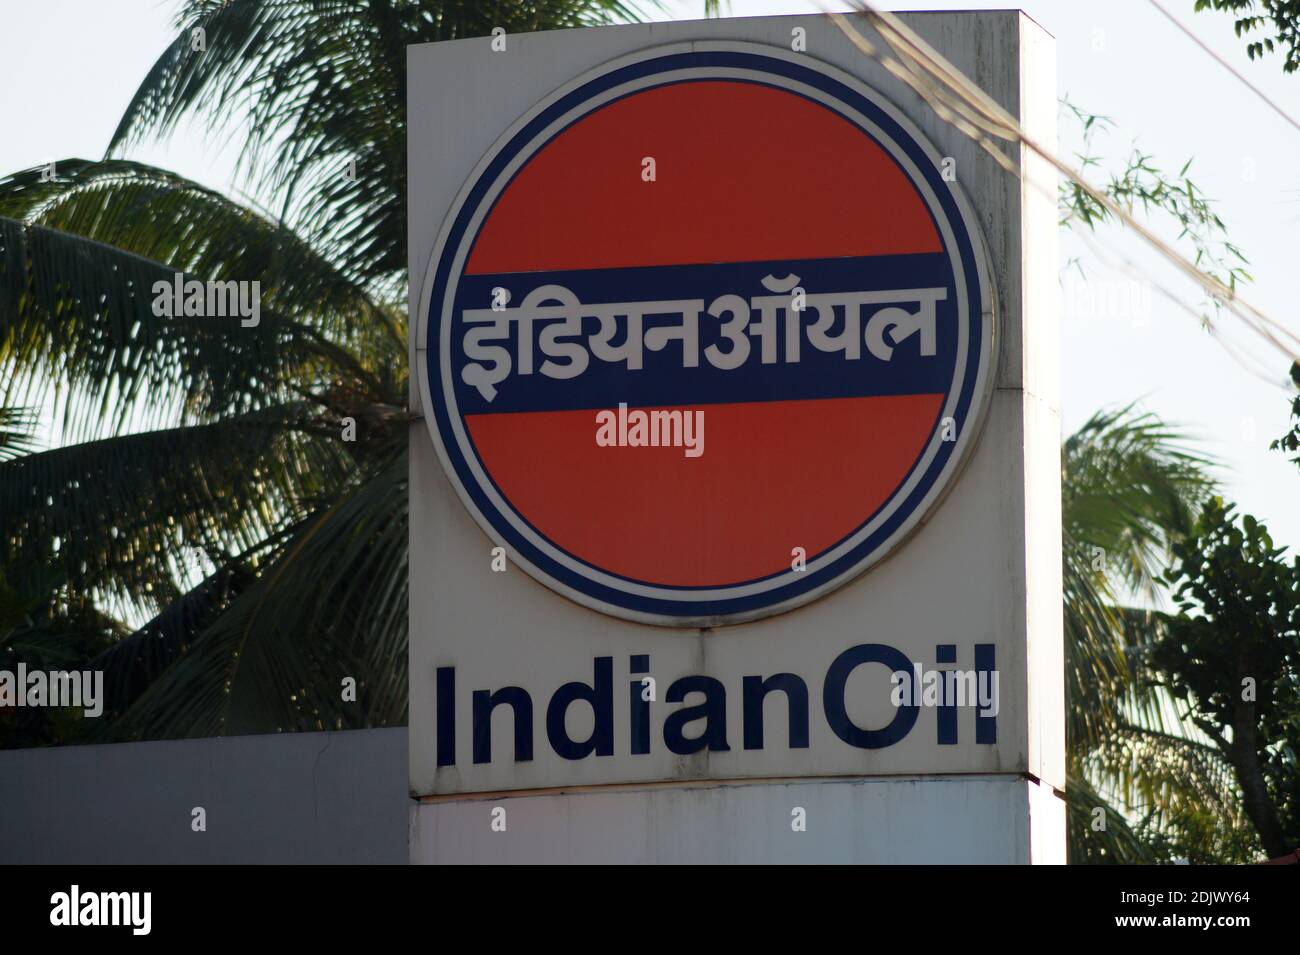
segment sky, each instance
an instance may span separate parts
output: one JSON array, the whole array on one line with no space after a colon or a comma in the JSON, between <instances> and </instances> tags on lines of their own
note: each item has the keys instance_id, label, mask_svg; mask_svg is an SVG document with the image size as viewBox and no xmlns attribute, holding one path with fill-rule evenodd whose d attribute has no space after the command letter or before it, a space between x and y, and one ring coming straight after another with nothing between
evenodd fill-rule
<instances>
[{"instance_id":1,"label":"sky","mask_svg":"<svg viewBox=\"0 0 1300 955\"><path fill-rule=\"evenodd\" d=\"M1233 242L1245 252L1254 281L1244 291L1250 302L1297 333L1300 326L1300 134L1162 16L1149 0L1023 0L1022 8L1057 39L1057 90L1083 109L1112 118L1114 127L1095 149L1105 169L1118 168L1135 142L1171 174L1192 158L1190 175L1214 202ZM1225 495L1267 523L1276 541L1300 553L1300 469L1266 446L1288 429L1290 396L1282 387L1286 365L1224 322L1225 334L1269 361L1270 384L1243 368L1185 312L1116 264L1126 260L1195 306L1203 300L1191 283L1177 277L1133 236L1108 227L1087 244L1071 233L1062 236L1062 410L1064 431L1073 431L1097 410L1135 402L1189 433L1199 450L1220 460ZM0 175L64 157L99 158L139 82L171 37L175 0L0 0ZM1193 0L1161 0L1186 26L1293 116L1300 117L1300 74L1283 75L1279 57L1250 62L1226 14L1192 14ZM232 183L237 141L214 141L199 124L182 125L169 141L136 149L130 157L172 169L205 184L239 195L241 183ZM731 0L730 15L746 16L817 12L807 0ZM1015 4L956 0L930 0L924 3L885 3L887 9L1002 9ZM698 0L669 0L652 19L697 18L704 5ZM1060 152L1068 155L1080 147L1078 127L1062 115ZM1085 287L1068 269L1077 258L1089 280Z\"/></svg>"}]
</instances>

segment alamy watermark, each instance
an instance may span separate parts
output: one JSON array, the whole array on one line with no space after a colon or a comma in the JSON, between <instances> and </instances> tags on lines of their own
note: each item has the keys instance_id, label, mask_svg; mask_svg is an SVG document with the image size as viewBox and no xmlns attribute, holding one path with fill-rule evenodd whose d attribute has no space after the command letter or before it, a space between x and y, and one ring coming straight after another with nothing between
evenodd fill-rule
<instances>
[{"instance_id":1,"label":"alamy watermark","mask_svg":"<svg viewBox=\"0 0 1300 955\"><path fill-rule=\"evenodd\" d=\"M999 675L997 670L927 670L918 662L914 662L912 672L897 670L891 676L891 702L896 707L952 707L978 707L978 715L985 717L996 717L1000 711L999 692Z\"/></svg>"},{"instance_id":2,"label":"alamy watermark","mask_svg":"<svg viewBox=\"0 0 1300 955\"><path fill-rule=\"evenodd\" d=\"M195 279L185 280L183 273L175 273L172 281L158 280L151 286L155 297L152 304L153 315L160 317L240 317L242 327L256 327L260 322L260 281L202 281Z\"/></svg>"},{"instance_id":3,"label":"alamy watermark","mask_svg":"<svg viewBox=\"0 0 1300 955\"><path fill-rule=\"evenodd\" d=\"M73 707L82 708L86 717L99 717L103 711L103 671L56 671L28 670L25 664L19 663L16 671L0 670L0 708L27 707Z\"/></svg>"},{"instance_id":4,"label":"alamy watermark","mask_svg":"<svg viewBox=\"0 0 1300 955\"><path fill-rule=\"evenodd\" d=\"M704 410L628 410L627 403L620 403L617 410L601 410L596 413L595 420L597 427L595 437L596 444L601 447L682 447L686 457L697 458L704 454Z\"/></svg>"},{"instance_id":5,"label":"alamy watermark","mask_svg":"<svg viewBox=\"0 0 1300 955\"><path fill-rule=\"evenodd\" d=\"M51 897L50 923L54 926L129 926L136 936L148 935L151 930L151 891L84 892L74 883L68 892L56 892Z\"/></svg>"}]
</instances>

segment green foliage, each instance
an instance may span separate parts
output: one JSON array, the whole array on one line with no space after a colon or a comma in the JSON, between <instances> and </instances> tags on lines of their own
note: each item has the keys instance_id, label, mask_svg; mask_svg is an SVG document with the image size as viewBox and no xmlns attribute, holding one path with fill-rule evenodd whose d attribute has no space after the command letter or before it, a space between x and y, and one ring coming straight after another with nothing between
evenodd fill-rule
<instances>
[{"instance_id":1,"label":"green foliage","mask_svg":"<svg viewBox=\"0 0 1300 955\"><path fill-rule=\"evenodd\" d=\"M1095 415L1064 442L1062 449L1062 500L1067 686L1068 712L1068 739L1087 752L1104 743L1129 717L1128 706L1136 702L1154 721L1159 715L1152 700L1144 698L1142 686L1133 680L1133 667L1126 648L1149 641L1152 621L1140 612L1123 609L1129 590L1154 597L1155 585L1172 541L1191 527L1194 513L1214 487L1206 472L1211 462L1187 449L1183 435L1131 406Z\"/></svg>"},{"instance_id":2,"label":"green foliage","mask_svg":"<svg viewBox=\"0 0 1300 955\"><path fill-rule=\"evenodd\" d=\"M64 160L56 164L57 178L43 183L36 168L0 180L0 362L16 371L6 391L33 404L63 393L64 415L81 438L107 423L118 428L128 420L150 424L199 422L276 405L299 396L302 384L331 378L350 387L382 392L388 356L406 351L393 315L347 278L329 260L289 230L193 182L151 166L123 161ZM206 318L166 317L153 314L153 282L171 279L176 272L202 279L236 278L262 284L262 317L258 327L244 328Z\"/></svg>"},{"instance_id":3,"label":"green foliage","mask_svg":"<svg viewBox=\"0 0 1300 955\"><path fill-rule=\"evenodd\" d=\"M1204 505L1194 534L1174 546L1175 561L1167 576L1181 614L1168 620L1166 633L1151 650L1150 665L1155 676L1231 764L1243 793L1245 807L1269 855L1281 855L1300 844L1300 782L1296 747L1300 737L1300 556L1286 562L1284 548L1274 546L1265 526L1250 515L1236 516L1234 509L1215 497Z\"/></svg>"},{"instance_id":4,"label":"green foliage","mask_svg":"<svg viewBox=\"0 0 1300 955\"><path fill-rule=\"evenodd\" d=\"M1246 49L1249 59L1263 58L1266 52L1270 55L1280 48L1284 55L1283 69L1287 74L1300 70L1300 0L1196 0L1194 11L1210 9L1238 14L1234 21L1234 30L1237 37L1247 37ZM1273 30L1273 36L1255 37L1269 30Z\"/></svg>"},{"instance_id":5,"label":"green foliage","mask_svg":"<svg viewBox=\"0 0 1300 955\"><path fill-rule=\"evenodd\" d=\"M1069 864L1148 864L1157 861L1149 847L1132 829L1122 815L1114 811L1106 800L1091 786L1086 777L1074 776L1067 781L1066 793L1067 809L1067 860Z\"/></svg>"},{"instance_id":6,"label":"green foliage","mask_svg":"<svg viewBox=\"0 0 1300 955\"><path fill-rule=\"evenodd\" d=\"M1294 718L1300 701L1286 694L1300 661L1300 556L1289 564L1281 559L1286 548L1274 546L1265 526L1247 513L1237 524L1235 508L1214 497L1204 506L1194 536L1173 546L1177 562L1168 576L1182 614L1168 637L1160 642L1151 660L1175 681L1174 697L1191 702L1199 715L1222 727L1229 725L1241 702L1241 686L1236 671L1256 680L1260 689L1255 704L1261 727L1278 737Z\"/></svg>"},{"instance_id":7,"label":"green foliage","mask_svg":"<svg viewBox=\"0 0 1300 955\"><path fill-rule=\"evenodd\" d=\"M1270 449L1277 450L1294 455L1290 460L1300 467L1300 395L1292 401L1291 411L1293 422L1289 432L1270 444ZM1300 390L1300 362L1293 362L1290 371L1290 377L1295 386Z\"/></svg>"},{"instance_id":8,"label":"green foliage","mask_svg":"<svg viewBox=\"0 0 1300 955\"><path fill-rule=\"evenodd\" d=\"M251 185L274 206L277 220L288 222L361 287L382 289L385 298L396 298L405 279L406 198L406 49L407 45L487 35L497 26L509 34L603 24L638 16L637 5L616 0L396 0L185 0L176 17L176 37L149 71L112 136L110 155L149 137L169 135L186 115L202 115L210 121L209 134L218 140L235 128L246 134L239 164ZM192 38L194 29L204 30L204 50L195 50ZM354 181L340 175L354 160L359 173Z\"/></svg>"},{"instance_id":9,"label":"green foliage","mask_svg":"<svg viewBox=\"0 0 1300 955\"><path fill-rule=\"evenodd\" d=\"M87 660L104 651L125 635L125 629L95 608L89 600L65 599L59 571L36 560L0 565L0 669L16 675L20 664L31 670L47 671L80 668ZM93 725L81 709L0 707L0 738L17 747L77 742L88 738ZM34 419L28 410L0 407L0 462L31 452L34 446L29 433Z\"/></svg>"},{"instance_id":10,"label":"green foliage","mask_svg":"<svg viewBox=\"0 0 1300 955\"><path fill-rule=\"evenodd\" d=\"M1068 834L1071 859L1078 862L1168 861L1193 855L1187 831L1196 826L1216 833L1240 830L1236 802L1223 797L1227 768L1214 750L1187 738L1164 698L1143 676L1142 657L1161 632L1163 615L1125 606L1132 593L1153 600L1173 542L1190 531L1200 505L1212 494L1211 461L1188 449L1185 437L1153 416L1128 407L1096 414L1064 442L1062 451L1063 580L1065 603ZM1100 806L1106 810L1107 828L1095 830L1091 810ZM1211 846L1200 853L1213 858L1220 848ZM1124 822L1126 813L1136 821L1132 829Z\"/></svg>"},{"instance_id":11,"label":"green foliage","mask_svg":"<svg viewBox=\"0 0 1300 955\"><path fill-rule=\"evenodd\" d=\"M405 59L408 44L600 24L638 17L638 6L618 0L370 0L184 0L177 13L175 38L146 75L117 127L104 161L60 160L52 178L33 168L0 181L0 404L54 407L68 444L37 453L22 441L14 411L0 418L0 565L44 566L58 575L48 605L110 607L123 617L147 610L154 617L130 634L117 625L113 641L80 648L106 670L108 702L97 736L131 738L391 725L405 721L407 430ZM269 213L173 174L123 157L131 146L171 134L183 118L202 116L214 142L241 129L240 176ZM154 315L152 283L179 272L189 279L259 281L263 298L260 324ZM357 681L357 702L344 704L339 686L346 676ZM355 421L356 441L340 440L345 419Z\"/></svg>"},{"instance_id":12,"label":"green foliage","mask_svg":"<svg viewBox=\"0 0 1300 955\"><path fill-rule=\"evenodd\" d=\"M1243 781L1240 754L1221 745L1179 707L1152 667L1156 646L1170 647L1171 627L1185 628L1185 618L1125 609L1110 579L1153 600L1159 587L1160 556L1190 534L1193 515L1206 500L1208 484L1183 496L1178 506L1166 507L1154 523L1124 505L1126 485L1136 477L1109 463L1090 468L1086 460L1069 461L1069 441L1063 491L1066 521L1067 691L1075 701L1068 706L1070 775L1096 784L1089 798L1114 800L1133 824L1132 833L1155 860L1242 862L1258 858L1260 848L1278 844L1258 830L1259 798ZM1194 250L1195 264L1232 288L1250 279L1244 254L1227 239L1226 227L1201 189L1189 178L1190 160L1171 177L1134 146L1121 170L1104 178L1102 192L1124 208L1170 223ZM1109 526L1131 537L1143 560L1115 559L1106 544L1091 545L1107 555L1100 569L1076 546L1072 548L1071 509L1082 505L1089 533ZM1068 182L1060 188L1060 222L1066 228L1083 226L1090 232L1111 218L1107 208L1078 186ZM1081 127L1085 146L1076 156L1083 169L1100 169L1096 137L1113 126L1110 120L1062 101ZM1071 854L1095 862L1101 853L1085 842L1116 842L1079 826L1071 814ZM1115 478L1079 501L1073 484L1096 482L1097 473ZM1300 424L1273 445L1292 452L1300 450ZM1128 850L1112 843L1106 855L1115 859ZM1157 485L1136 476L1137 485L1148 494ZM1194 473L1199 463L1184 462ZM1292 372L1300 386L1299 365ZM1293 407L1300 422L1300 402Z\"/></svg>"},{"instance_id":13,"label":"green foliage","mask_svg":"<svg viewBox=\"0 0 1300 955\"><path fill-rule=\"evenodd\" d=\"M1133 833L1149 857L1146 861L1168 863L1183 860L1196 864L1245 863L1259 857L1258 839L1242 808L1241 797L1231 768L1216 748L1190 736L1195 731L1171 717L1172 730L1165 731L1132 724L1118 725L1106 740L1088 753L1083 761L1086 778L1104 779L1113 799L1130 818ZM1143 679L1143 653L1135 647L1132 658L1138 681Z\"/></svg>"},{"instance_id":14,"label":"green foliage","mask_svg":"<svg viewBox=\"0 0 1300 955\"><path fill-rule=\"evenodd\" d=\"M1213 203L1188 175L1193 161L1189 158L1174 176L1152 163L1152 157L1133 145L1121 171L1108 173L1098 187L1106 196L1131 213L1139 211L1149 216L1153 214L1177 228L1177 241L1186 241L1191 245L1195 265L1234 291L1239 282L1251 281L1247 260L1241 250L1228 240L1225 224L1214 210ZM1110 211L1076 182L1065 178L1059 187L1058 212L1061 225L1065 227L1084 226L1090 233L1113 218ZM1074 154L1081 170L1087 172L1101 169L1101 160L1095 153L1097 135L1111 129L1114 124L1109 117L1086 112L1066 99L1061 101L1068 113L1081 125L1084 138L1083 150Z\"/></svg>"},{"instance_id":15,"label":"green foliage","mask_svg":"<svg viewBox=\"0 0 1300 955\"><path fill-rule=\"evenodd\" d=\"M114 737L143 738L402 725L406 715L407 566L407 457L403 451L369 481L338 497L289 529L274 542L274 557L256 577L250 573L209 582L188 597L195 607L171 605L166 613L99 659L118 680L110 700L117 720ZM228 595L219 615L203 612L213 591ZM356 702L344 702L341 691L343 678L357 680ZM158 658L157 640L178 648L172 659Z\"/></svg>"},{"instance_id":16,"label":"green foliage","mask_svg":"<svg viewBox=\"0 0 1300 955\"><path fill-rule=\"evenodd\" d=\"M16 674L20 664L33 671L82 669L88 660L107 649L126 634L125 628L100 612L89 601L64 599L57 573L38 565L0 567L0 669ZM84 742L91 737L95 721L85 717L83 708L0 707L0 737L10 747L20 747Z\"/></svg>"},{"instance_id":17,"label":"green foliage","mask_svg":"<svg viewBox=\"0 0 1300 955\"><path fill-rule=\"evenodd\" d=\"M32 451L35 446L30 436L30 432L33 422L33 416L29 409L0 406L0 462Z\"/></svg>"}]
</instances>

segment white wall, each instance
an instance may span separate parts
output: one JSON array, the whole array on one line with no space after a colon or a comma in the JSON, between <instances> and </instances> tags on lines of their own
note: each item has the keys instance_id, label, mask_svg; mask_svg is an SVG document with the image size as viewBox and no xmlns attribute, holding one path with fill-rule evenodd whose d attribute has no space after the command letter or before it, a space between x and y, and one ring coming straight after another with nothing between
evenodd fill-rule
<instances>
[{"instance_id":1,"label":"white wall","mask_svg":"<svg viewBox=\"0 0 1300 955\"><path fill-rule=\"evenodd\" d=\"M199 863L406 864L409 797L405 790L406 732L404 728L325 732L27 749L0 752L0 864L176 864ZM206 832L194 832L190 826L194 807L206 809Z\"/></svg>"}]
</instances>

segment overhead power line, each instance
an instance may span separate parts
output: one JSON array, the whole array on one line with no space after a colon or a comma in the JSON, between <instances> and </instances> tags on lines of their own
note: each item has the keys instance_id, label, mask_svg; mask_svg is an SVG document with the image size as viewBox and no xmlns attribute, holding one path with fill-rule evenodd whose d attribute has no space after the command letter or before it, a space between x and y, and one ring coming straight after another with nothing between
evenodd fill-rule
<instances>
[{"instance_id":1,"label":"overhead power line","mask_svg":"<svg viewBox=\"0 0 1300 955\"><path fill-rule=\"evenodd\" d=\"M1163 5L1157 0L1148 0L1158 11L1198 46L1215 60L1294 128L1300 131L1300 123L1215 51L1200 39Z\"/></svg>"},{"instance_id":2,"label":"overhead power line","mask_svg":"<svg viewBox=\"0 0 1300 955\"><path fill-rule=\"evenodd\" d=\"M991 137L1023 145L1077 185L1118 220L1135 231L1175 267L1203 287L1210 297L1283 355L1290 362L1300 362L1300 338L1247 301L1218 278L1202 271L1198 266L1171 247L1102 190L1088 182L1081 173L1023 131L1018 122L977 85L892 14L878 10L863 0L851 0L892 52L892 58L855 29L843 14L830 13L830 17L856 47L921 96L941 117L978 143L1002 168L1023 179L1021 167L1004 154Z\"/></svg>"}]
</instances>

